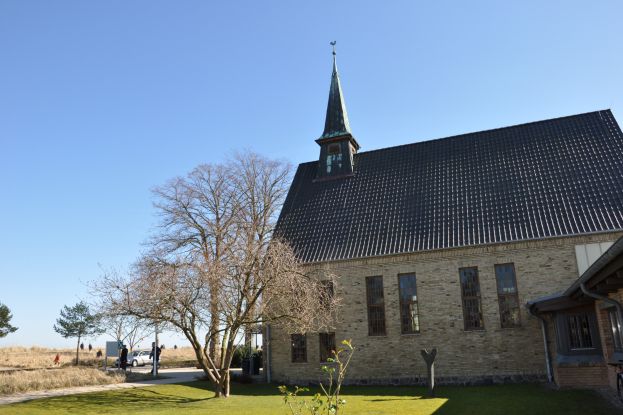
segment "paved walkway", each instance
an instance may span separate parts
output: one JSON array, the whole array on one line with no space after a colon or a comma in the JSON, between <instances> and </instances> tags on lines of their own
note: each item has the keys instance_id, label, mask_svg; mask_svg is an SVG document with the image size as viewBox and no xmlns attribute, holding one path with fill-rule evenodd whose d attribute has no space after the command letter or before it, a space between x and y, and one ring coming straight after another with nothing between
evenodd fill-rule
<instances>
[{"instance_id":1,"label":"paved walkway","mask_svg":"<svg viewBox=\"0 0 623 415\"><path fill-rule=\"evenodd\" d=\"M159 373L168 378L149 380L138 382L111 384L58 389L35 391L5 396L0 396L0 405L3 405L37 399L75 394L87 393L120 389L143 387L154 385L165 384L179 383L192 381L203 376L203 371L199 369L189 368L181 368L177 369L161 369ZM148 372L148 370L141 370L133 369L137 372Z\"/></svg>"}]
</instances>

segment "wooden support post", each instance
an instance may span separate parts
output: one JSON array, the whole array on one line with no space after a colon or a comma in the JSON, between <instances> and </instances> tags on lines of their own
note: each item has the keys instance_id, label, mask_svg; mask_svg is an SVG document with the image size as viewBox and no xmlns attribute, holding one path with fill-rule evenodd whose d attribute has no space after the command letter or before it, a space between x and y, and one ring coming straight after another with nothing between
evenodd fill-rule
<instances>
[{"instance_id":1,"label":"wooden support post","mask_svg":"<svg viewBox=\"0 0 623 415\"><path fill-rule=\"evenodd\" d=\"M421 354L426 363L427 367L427 371L428 395L430 397L434 397L435 395L434 389L435 385L434 364L437 352L437 348L433 348L430 353L425 349L421 349Z\"/></svg>"}]
</instances>

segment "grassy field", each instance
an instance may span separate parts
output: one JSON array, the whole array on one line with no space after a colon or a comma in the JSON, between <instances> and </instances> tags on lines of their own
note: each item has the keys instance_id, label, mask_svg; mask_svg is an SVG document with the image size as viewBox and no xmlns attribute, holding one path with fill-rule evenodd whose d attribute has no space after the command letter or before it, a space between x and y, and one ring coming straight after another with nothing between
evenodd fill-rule
<instances>
[{"instance_id":1,"label":"grassy field","mask_svg":"<svg viewBox=\"0 0 623 415\"><path fill-rule=\"evenodd\" d=\"M0 372L0 395L8 395L28 391L94 385L109 384L125 382L125 374L113 372L105 372L98 369L86 367L68 367L66 368L28 370L23 370L11 372Z\"/></svg>"},{"instance_id":2,"label":"grassy field","mask_svg":"<svg viewBox=\"0 0 623 415\"><path fill-rule=\"evenodd\" d=\"M46 348L35 346L31 347L8 347L0 348L0 367L21 368L49 368L54 367L54 359L57 352L60 356L60 362L61 366L71 365L75 361L76 349L64 349ZM80 359L82 364L87 365L98 365L101 360L96 358L96 348L91 353L86 350L80 352Z\"/></svg>"},{"instance_id":3,"label":"grassy field","mask_svg":"<svg viewBox=\"0 0 623 415\"><path fill-rule=\"evenodd\" d=\"M0 348L0 367L15 369L19 370L0 371L0 395L6 395L28 391L83 386L97 385L142 380L143 376L138 373L105 373L98 368L103 367L103 358L96 358L97 347L90 352L86 350L80 352L81 365L77 367L73 365L75 358L75 349L59 349L35 347L10 347ZM192 366L196 364L193 349L189 348L165 349L161 355L161 368L173 367ZM60 356L60 367L54 365L54 358L58 352ZM114 365L115 358L109 358L108 365Z\"/></svg>"},{"instance_id":4,"label":"grassy field","mask_svg":"<svg viewBox=\"0 0 623 415\"><path fill-rule=\"evenodd\" d=\"M7 371L0 372L0 396L32 391L84 386L101 385L129 382L138 382L146 380L152 380L153 376L149 373L113 371L109 371L105 372L100 369L80 366L79 367L72 366L60 368L27 370ZM158 378L166 378L166 376L158 376Z\"/></svg>"},{"instance_id":5,"label":"grassy field","mask_svg":"<svg viewBox=\"0 0 623 415\"><path fill-rule=\"evenodd\" d=\"M424 389L408 387L345 387L344 396L347 402L344 414L379 415L385 414L446 415L458 414L465 415L522 415L526 414L537 415L615 415L619 412L606 404L599 396L590 391L558 391L547 389L539 385L504 385L483 387L443 387L438 389L438 398L427 399L422 396ZM289 414L275 385L233 385L233 396L227 399L214 399L205 382L195 382L187 384L157 386L127 390L76 395L40 400L0 407L1 414L62 414L69 413L92 414L174 414L183 411L184 415L201 414L221 415L242 414L264 415Z\"/></svg>"},{"instance_id":6,"label":"grassy field","mask_svg":"<svg viewBox=\"0 0 623 415\"><path fill-rule=\"evenodd\" d=\"M69 366L73 364L75 359L76 350L68 348L58 349L34 346L32 347L8 347L0 348L0 367L21 368L49 368L54 367L54 359L57 353L60 355L60 360L61 366ZM161 354L161 367L171 367L194 366L196 359L192 348L188 347L178 348L179 349L169 348L164 349ZM103 358L96 358L97 350L106 350L102 345L94 348L90 353L87 349L80 351L80 360L82 365L98 367L103 367ZM114 363L114 357L111 363L109 358L109 364ZM145 350L144 347L139 350Z\"/></svg>"}]
</instances>

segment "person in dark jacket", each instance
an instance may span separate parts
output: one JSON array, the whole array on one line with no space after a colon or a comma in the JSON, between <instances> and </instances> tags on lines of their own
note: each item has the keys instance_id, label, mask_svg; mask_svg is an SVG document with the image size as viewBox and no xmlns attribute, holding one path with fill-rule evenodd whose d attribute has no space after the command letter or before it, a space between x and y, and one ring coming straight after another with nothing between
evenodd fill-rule
<instances>
[{"instance_id":1,"label":"person in dark jacket","mask_svg":"<svg viewBox=\"0 0 623 415\"><path fill-rule=\"evenodd\" d=\"M160 356L161 352L161 348L155 346L155 342L152 342L152 348L151 352L149 356L150 359L153 359L155 354L155 363L158 364L159 364Z\"/></svg>"},{"instance_id":2,"label":"person in dark jacket","mask_svg":"<svg viewBox=\"0 0 623 415\"><path fill-rule=\"evenodd\" d=\"M128 350L125 344L123 347L121 351L120 360L120 366L122 370L126 371L127 366L128 362Z\"/></svg>"}]
</instances>

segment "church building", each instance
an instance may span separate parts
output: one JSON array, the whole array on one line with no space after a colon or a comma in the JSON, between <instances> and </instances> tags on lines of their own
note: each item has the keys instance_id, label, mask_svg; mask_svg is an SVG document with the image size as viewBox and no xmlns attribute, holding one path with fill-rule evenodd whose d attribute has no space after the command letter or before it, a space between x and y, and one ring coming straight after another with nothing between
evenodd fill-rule
<instances>
[{"instance_id":1,"label":"church building","mask_svg":"<svg viewBox=\"0 0 623 415\"><path fill-rule=\"evenodd\" d=\"M272 381L302 384L324 379L320 369L332 350L342 339L351 339L356 349L346 381L353 384L424 384L427 370L419 350L437 348L436 377L439 384L469 384L551 380L570 387L585 367L593 370L593 379L578 386L598 386L608 384L606 349L623 344L620 334L608 320L609 309L599 314L600 301L583 294L579 287L564 295L593 265L623 234L623 134L610 109L386 148L361 151L367 144L357 142L350 125L334 56L324 131L317 141L320 158L299 165L277 224L277 235L289 242L309 274L321 279L333 274L342 304L335 327L326 332L298 334L285 332L273 324L266 338L266 371ZM622 274L600 273L616 291Z\"/></svg>"}]
</instances>

